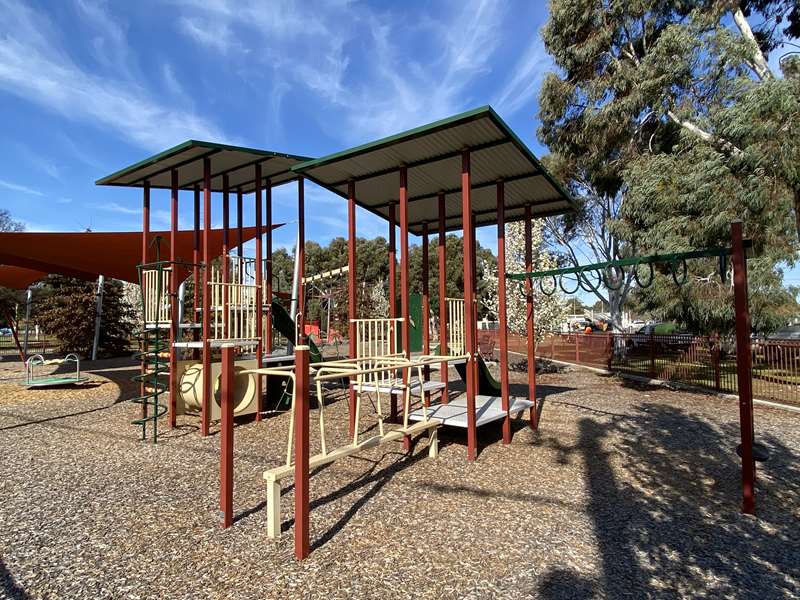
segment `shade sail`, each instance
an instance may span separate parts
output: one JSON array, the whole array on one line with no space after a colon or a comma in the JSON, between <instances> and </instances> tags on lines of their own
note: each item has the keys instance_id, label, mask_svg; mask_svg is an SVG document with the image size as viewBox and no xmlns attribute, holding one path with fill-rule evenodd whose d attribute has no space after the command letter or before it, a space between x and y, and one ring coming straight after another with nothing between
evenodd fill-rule
<instances>
[{"instance_id":1,"label":"shade sail","mask_svg":"<svg viewBox=\"0 0 800 600\"><path fill-rule=\"evenodd\" d=\"M24 290L33 283L47 276L48 273L31 269L9 265L0 265L0 286L16 290Z\"/></svg>"},{"instance_id":2,"label":"shade sail","mask_svg":"<svg viewBox=\"0 0 800 600\"><path fill-rule=\"evenodd\" d=\"M298 175L292 172L291 167L310 159L306 157L282 153L194 140L188 141L122 169L97 181L96 185L104 185L128 187L143 187L146 180L154 188L170 188L172 184L172 169L177 172L179 189L188 190L198 186L202 189L204 173L204 160L208 159L210 165L211 191L223 192L223 177L227 176L231 193L240 188L244 194L255 190L255 165L261 164L262 186L269 179L273 187L297 179Z\"/></svg>"},{"instance_id":3,"label":"shade sail","mask_svg":"<svg viewBox=\"0 0 800 600\"><path fill-rule=\"evenodd\" d=\"M535 156L491 108L486 106L360 146L294 166L294 171L346 198L349 180L355 182L356 204L388 220L390 207L399 202L399 167L406 166L409 200L409 228L412 233L421 234L423 223L435 226L438 222L438 193L445 193L446 230L462 230L461 179L462 150L469 149L471 166L471 205L477 226L497 223L497 206L496 183L502 179L505 189L505 214L507 222L523 218L526 205L530 205L535 218L573 211L573 202L569 195L544 168Z\"/></svg>"},{"instance_id":4,"label":"shade sail","mask_svg":"<svg viewBox=\"0 0 800 600\"><path fill-rule=\"evenodd\" d=\"M131 282L138 283L137 265L141 263L142 232L97 232L63 233L3 232L0 236L0 264L51 274L59 274L86 279L93 279L100 275ZM177 233L176 258L181 261L191 262L194 248L194 230L185 230ZM213 258L222 255L223 229L215 229L210 232L210 252ZM169 231L150 232L149 246L157 236L161 238L160 248L162 259L169 259ZM256 237L256 227L245 227L243 231L243 243ZM230 230L230 245L235 246L238 240L236 228ZM151 246L149 260L155 260L155 249ZM276 223L272 229L282 226Z\"/></svg>"}]
</instances>

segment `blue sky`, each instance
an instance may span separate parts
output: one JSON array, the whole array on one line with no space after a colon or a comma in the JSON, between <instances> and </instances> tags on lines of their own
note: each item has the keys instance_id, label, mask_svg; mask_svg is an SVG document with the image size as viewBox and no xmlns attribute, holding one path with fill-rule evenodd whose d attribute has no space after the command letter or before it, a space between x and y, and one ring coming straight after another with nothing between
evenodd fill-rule
<instances>
[{"instance_id":1,"label":"blue sky","mask_svg":"<svg viewBox=\"0 0 800 600\"><path fill-rule=\"evenodd\" d=\"M187 139L206 139L316 157L485 104L491 104L538 156L547 152L536 140L537 94L543 75L553 67L538 33L546 18L546 2L481 0L383 1L141 0L137 2L86 0L27 2L0 0L0 113L3 119L0 140L0 204L31 231L130 230L140 229L141 191L94 186L95 179ZM322 243L345 232L345 202L308 182L307 187L307 238ZM295 219L295 186L284 186L275 191L275 221ZM168 228L168 192L153 192L153 228ZM359 235L387 235L385 223L359 210ZM275 232L275 246L293 247L294 227L285 227ZM485 227L477 233L482 244L494 249L494 229ZM189 201L182 202L181 228L190 227ZM787 283L800 283L800 269L787 271ZM213 225L222 223L217 199Z\"/></svg>"},{"instance_id":2,"label":"blue sky","mask_svg":"<svg viewBox=\"0 0 800 600\"><path fill-rule=\"evenodd\" d=\"M101 2L94 0L27 2L0 0L0 111L4 117L0 139L0 203L31 230L130 230L140 228L141 191L96 187L95 179L189 138L219 141L316 157L484 104L491 104L538 155L544 153L535 136L538 86L551 64L537 32L546 19L545 2L516 1L363 2L343 0L312 2L265 2L258 0L144 0L140 2ZM332 237L346 234L344 202L310 183L307 187L308 238L324 243ZM276 189L275 221L294 219L294 186ZM153 192L153 227L168 227L167 192ZM360 235L386 235L386 225L362 211L358 214ZM275 233L276 245L291 246L295 235L289 227ZM494 236L488 229L479 234L487 245ZM191 214L181 211L181 227L188 226Z\"/></svg>"}]
</instances>

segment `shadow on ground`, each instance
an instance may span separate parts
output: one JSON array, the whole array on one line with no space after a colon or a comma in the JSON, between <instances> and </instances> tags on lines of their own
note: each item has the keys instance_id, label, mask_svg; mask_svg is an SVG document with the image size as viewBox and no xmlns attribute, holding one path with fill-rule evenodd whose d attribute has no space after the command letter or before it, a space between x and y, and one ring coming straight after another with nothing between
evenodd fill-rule
<instances>
[{"instance_id":1,"label":"shadow on ground","mask_svg":"<svg viewBox=\"0 0 800 600\"><path fill-rule=\"evenodd\" d=\"M795 521L800 495L800 472L797 454L772 436L762 436L759 441L769 447L771 459L760 467L757 497L758 518L741 515L740 463L734 449L738 434L738 425L715 426L676 407L643 402L632 415L598 414L586 406L579 421L580 440L573 446L560 446L556 440L546 441L567 458L578 458L585 466L590 497L587 509L594 527L603 570L595 581L563 567L545 573L534 593L544 598L633 597L669 598L706 596L765 599L795 597L798 592L789 578L800 579L800 531ZM611 462L623 461L623 470Z\"/></svg>"}]
</instances>

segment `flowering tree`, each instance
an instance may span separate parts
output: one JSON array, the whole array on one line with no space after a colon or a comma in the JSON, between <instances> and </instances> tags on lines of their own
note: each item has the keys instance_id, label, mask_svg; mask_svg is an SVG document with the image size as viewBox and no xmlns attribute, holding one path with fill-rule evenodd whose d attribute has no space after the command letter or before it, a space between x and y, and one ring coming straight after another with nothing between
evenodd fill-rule
<instances>
[{"instance_id":1,"label":"flowering tree","mask_svg":"<svg viewBox=\"0 0 800 600\"><path fill-rule=\"evenodd\" d=\"M546 332L557 330L567 315L567 304L559 291L550 296L540 292L538 286L533 285L533 295L535 328L537 341L543 339ZM508 326L510 331L519 335L526 335L527 312L526 301L520 282L508 281L506 299ZM509 273L525 272L525 247L524 222L519 221L506 225L506 268ZM542 220L535 220L532 225L532 257L533 269L538 271L557 268L556 259L544 248L544 234ZM483 303L486 309L494 315L498 314L498 299L497 295L498 277L496 266L485 259L482 262L484 275L483 282Z\"/></svg>"}]
</instances>

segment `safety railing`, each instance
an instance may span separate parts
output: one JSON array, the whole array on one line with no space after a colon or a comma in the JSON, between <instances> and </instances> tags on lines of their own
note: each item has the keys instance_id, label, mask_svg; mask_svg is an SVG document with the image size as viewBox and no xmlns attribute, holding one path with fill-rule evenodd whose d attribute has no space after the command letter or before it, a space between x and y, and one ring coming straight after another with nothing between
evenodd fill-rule
<instances>
[{"instance_id":1,"label":"safety railing","mask_svg":"<svg viewBox=\"0 0 800 600\"><path fill-rule=\"evenodd\" d=\"M172 268L167 266L154 269L142 269L141 273L142 291L144 304L143 309L145 325L165 327L170 325L170 314L169 287Z\"/></svg>"},{"instance_id":2,"label":"safety railing","mask_svg":"<svg viewBox=\"0 0 800 600\"><path fill-rule=\"evenodd\" d=\"M454 354L459 355L464 353L465 349L465 303L464 299L458 298L445 298L448 318L447 327L447 346L449 354Z\"/></svg>"},{"instance_id":3,"label":"safety railing","mask_svg":"<svg viewBox=\"0 0 800 600\"><path fill-rule=\"evenodd\" d=\"M255 282L255 261L251 258L230 255L222 257L222 264L214 267L210 274L209 283L210 305L210 325L212 340L222 340L258 339L259 335L257 328L257 286ZM226 282L225 270L226 265L228 270Z\"/></svg>"}]
</instances>

